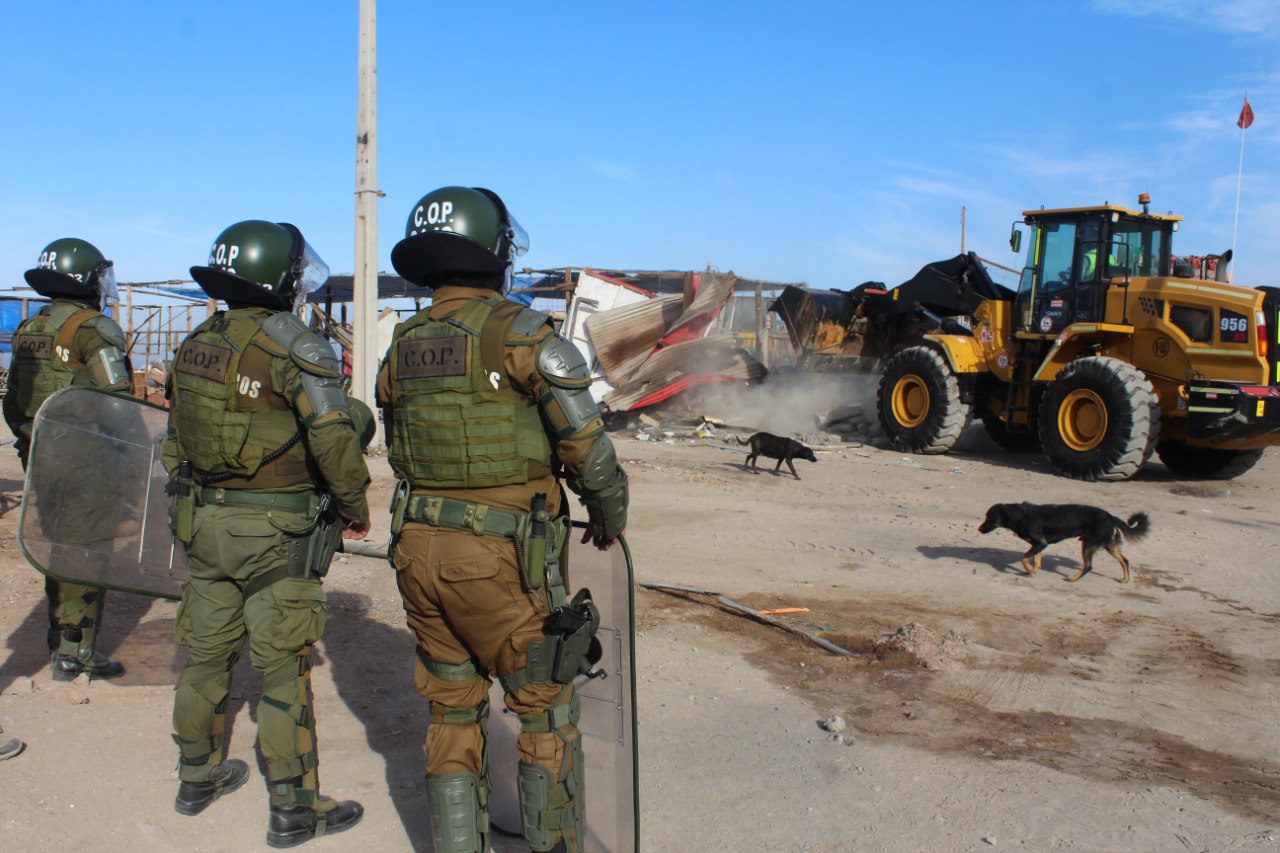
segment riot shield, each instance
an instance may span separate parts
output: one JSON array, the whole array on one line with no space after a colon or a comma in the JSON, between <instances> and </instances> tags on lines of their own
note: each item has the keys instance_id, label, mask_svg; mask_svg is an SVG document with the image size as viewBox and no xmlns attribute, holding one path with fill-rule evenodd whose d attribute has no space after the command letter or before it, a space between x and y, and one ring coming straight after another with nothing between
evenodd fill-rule
<instances>
[{"instance_id":1,"label":"riot shield","mask_svg":"<svg viewBox=\"0 0 1280 853\"><path fill-rule=\"evenodd\" d=\"M163 490L169 479L160 458L160 445L167 429L167 409L130 397L90 388L72 387L51 395L36 414L18 533L19 545L28 561L39 571L58 580L178 600L187 571L186 554L171 533L168 521L169 499Z\"/></svg>"},{"instance_id":2,"label":"riot shield","mask_svg":"<svg viewBox=\"0 0 1280 853\"><path fill-rule=\"evenodd\" d=\"M570 598L577 589L589 587L602 617L598 637L604 653L597 666L606 676L599 679L580 676L574 683L581 707L580 729L585 766L586 851L614 853L631 853L639 848L638 768L635 705L634 618L633 568L629 549L623 539L607 553L579 543L571 531L567 564ZM500 686L495 684L490 696L491 707L488 752L494 786L490 801L492 825L498 834L517 837L522 835L516 776L517 768L516 741L519 729L518 718L506 708ZM499 839L495 836L495 849L499 849ZM576 530L586 526L575 522Z\"/></svg>"}]
</instances>

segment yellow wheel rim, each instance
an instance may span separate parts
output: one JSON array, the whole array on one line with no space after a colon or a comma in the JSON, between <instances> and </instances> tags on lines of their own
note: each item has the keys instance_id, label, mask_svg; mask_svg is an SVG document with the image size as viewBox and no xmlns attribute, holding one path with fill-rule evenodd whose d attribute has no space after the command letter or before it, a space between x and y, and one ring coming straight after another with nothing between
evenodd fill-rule
<instances>
[{"instance_id":1,"label":"yellow wheel rim","mask_svg":"<svg viewBox=\"0 0 1280 853\"><path fill-rule=\"evenodd\" d=\"M1058 425L1059 433L1068 448L1076 452L1085 452L1095 449L1103 440L1107 431L1108 421L1107 409L1101 397L1092 390L1082 388L1071 391L1063 401L1058 412Z\"/></svg>"},{"instance_id":2,"label":"yellow wheel rim","mask_svg":"<svg viewBox=\"0 0 1280 853\"><path fill-rule=\"evenodd\" d=\"M891 406L895 421L905 428L914 428L923 423L929 411L930 397L926 384L918 375L908 374L899 379L892 390Z\"/></svg>"}]
</instances>

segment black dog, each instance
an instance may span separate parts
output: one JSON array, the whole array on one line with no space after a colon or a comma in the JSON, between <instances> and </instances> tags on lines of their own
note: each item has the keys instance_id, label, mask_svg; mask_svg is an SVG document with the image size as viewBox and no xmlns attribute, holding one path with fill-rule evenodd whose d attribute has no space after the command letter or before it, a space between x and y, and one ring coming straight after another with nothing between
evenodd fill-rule
<instances>
[{"instance_id":1,"label":"black dog","mask_svg":"<svg viewBox=\"0 0 1280 853\"><path fill-rule=\"evenodd\" d=\"M796 480L800 480L792 461L797 458L817 463L814 452L806 446L792 439L778 436L765 432L756 432L746 442L737 437L738 445L750 445L751 449L745 464L751 466L752 473L759 473L756 464L760 456L777 459L778 463L775 467L776 474L785 461Z\"/></svg>"},{"instance_id":2,"label":"black dog","mask_svg":"<svg viewBox=\"0 0 1280 853\"><path fill-rule=\"evenodd\" d=\"M1082 546L1082 569L1070 581L1077 581L1092 569L1092 557L1100 549L1104 549L1118 561L1123 570L1123 584L1130 580L1130 563L1121 551L1121 544L1125 539L1140 540L1150 531L1150 523L1146 513L1136 513L1126 522L1102 509L1079 504L1047 505L1021 504L995 504L988 511L979 531L984 534L1001 527L1009 529L1033 546L1020 560L1028 577L1034 575L1041 566L1042 552L1051 544L1075 537L1080 538Z\"/></svg>"}]
</instances>

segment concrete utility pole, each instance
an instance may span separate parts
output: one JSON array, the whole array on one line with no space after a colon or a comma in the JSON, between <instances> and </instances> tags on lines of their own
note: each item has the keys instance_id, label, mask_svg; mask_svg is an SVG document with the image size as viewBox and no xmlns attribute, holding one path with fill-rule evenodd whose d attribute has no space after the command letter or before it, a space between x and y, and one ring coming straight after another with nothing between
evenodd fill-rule
<instances>
[{"instance_id":1,"label":"concrete utility pole","mask_svg":"<svg viewBox=\"0 0 1280 853\"><path fill-rule=\"evenodd\" d=\"M355 265L353 285L353 357L352 394L375 410L375 388L378 357L377 349L378 277L377 206L380 193L377 186L376 105L376 0L359 0L358 73L358 96L355 225ZM373 444L382 445L383 435L380 427Z\"/></svg>"}]
</instances>

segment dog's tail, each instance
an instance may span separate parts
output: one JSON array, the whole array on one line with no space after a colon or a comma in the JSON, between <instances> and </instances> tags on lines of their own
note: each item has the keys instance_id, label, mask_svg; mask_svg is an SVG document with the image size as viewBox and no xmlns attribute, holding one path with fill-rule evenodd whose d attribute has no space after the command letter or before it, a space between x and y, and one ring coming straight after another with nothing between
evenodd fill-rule
<instances>
[{"instance_id":1,"label":"dog's tail","mask_svg":"<svg viewBox=\"0 0 1280 853\"><path fill-rule=\"evenodd\" d=\"M1131 516L1126 524L1116 517L1117 528L1127 540L1134 541L1142 540L1149 532L1151 526L1147 513L1138 513Z\"/></svg>"}]
</instances>

